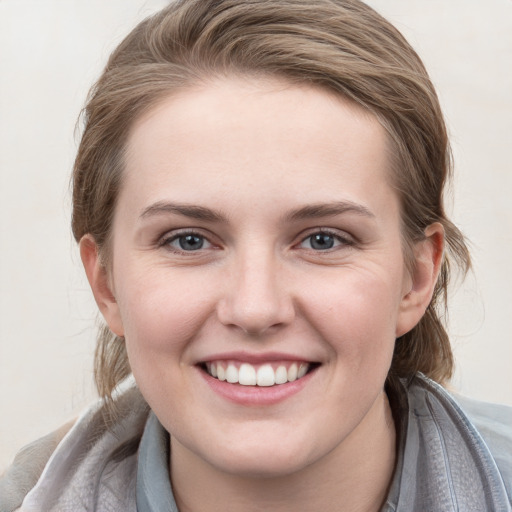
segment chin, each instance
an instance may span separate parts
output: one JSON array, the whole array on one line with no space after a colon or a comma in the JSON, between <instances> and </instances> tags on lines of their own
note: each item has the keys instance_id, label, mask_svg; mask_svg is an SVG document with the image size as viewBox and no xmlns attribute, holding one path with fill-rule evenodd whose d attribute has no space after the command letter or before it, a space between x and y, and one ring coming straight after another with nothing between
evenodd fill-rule
<instances>
[{"instance_id":1,"label":"chin","mask_svg":"<svg viewBox=\"0 0 512 512\"><path fill-rule=\"evenodd\" d=\"M253 479L270 479L283 478L299 472L311 463L305 458L297 455L296 451L292 454L288 453L278 453L265 450L256 456L243 456L215 461L217 470L242 478Z\"/></svg>"},{"instance_id":2,"label":"chin","mask_svg":"<svg viewBox=\"0 0 512 512\"><path fill-rule=\"evenodd\" d=\"M212 450L211 446L207 446L203 454L197 454L202 458L206 460L219 471L243 478L272 478L285 477L298 472L311 464L317 459L322 458L323 453L315 453L313 447L308 445L308 437L302 439L285 432L277 438L274 433L277 428L274 426L273 431L267 435L261 433L257 436L243 438L243 435L237 439L230 438L226 443L216 443L216 449Z\"/></svg>"}]
</instances>

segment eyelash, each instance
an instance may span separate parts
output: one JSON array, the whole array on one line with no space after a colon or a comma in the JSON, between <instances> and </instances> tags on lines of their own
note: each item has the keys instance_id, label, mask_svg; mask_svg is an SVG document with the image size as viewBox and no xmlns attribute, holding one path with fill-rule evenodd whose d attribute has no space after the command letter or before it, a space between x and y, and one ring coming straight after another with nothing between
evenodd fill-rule
<instances>
[{"instance_id":1,"label":"eyelash","mask_svg":"<svg viewBox=\"0 0 512 512\"><path fill-rule=\"evenodd\" d=\"M352 247L356 245L356 241L352 238L348 236L342 236L339 232L332 230L324 228L317 228L313 231L311 231L304 237L300 239L299 246L300 246L309 240L316 235L326 235L332 238L340 244L331 248L317 250L310 248L313 252L326 252L324 253L335 251L337 247L342 246L348 247Z\"/></svg>"},{"instance_id":2,"label":"eyelash","mask_svg":"<svg viewBox=\"0 0 512 512\"><path fill-rule=\"evenodd\" d=\"M213 246L213 243L209 241L207 236L199 232L191 230L174 233L169 236L165 235L158 244L159 247L164 247L173 252L179 254L199 252L203 248L202 246L196 251L193 250L189 251L182 249L176 248L171 245L172 242L177 241L183 238L190 237L195 237L199 238L207 243L211 246Z\"/></svg>"},{"instance_id":3,"label":"eyelash","mask_svg":"<svg viewBox=\"0 0 512 512\"><path fill-rule=\"evenodd\" d=\"M207 236L199 232L191 230L185 230L168 236L164 236L158 244L159 247L164 247L176 254L182 254L200 252L204 249L209 249L214 246ZM339 246L352 247L356 245L356 241L352 237L342 235L336 231L324 228L317 228L308 232L305 236L301 234L301 238L298 244L295 244L295 247L300 247L309 240L316 235L328 236L334 238L334 242L339 244L325 249L303 248L316 253L327 253L335 251ZM186 250L182 248L173 247L171 244L185 237L196 237L202 240L202 245L196 250ZM210 247L203 247L205 241Z\"/></svg>"}]
</instances>

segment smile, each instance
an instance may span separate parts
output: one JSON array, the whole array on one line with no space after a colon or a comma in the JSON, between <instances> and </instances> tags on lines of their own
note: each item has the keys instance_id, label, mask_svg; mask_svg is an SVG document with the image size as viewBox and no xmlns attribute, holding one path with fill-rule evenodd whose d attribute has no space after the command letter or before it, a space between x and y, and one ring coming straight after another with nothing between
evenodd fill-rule
<instances>
[{"instance_id":1,"label":"smile","mask_svg":"<svg viewBox=\"0 0 512 512\"><path fill-rule=\"evenodd\" d=\"M305 376L312 367L311 363L299 362L279 362L267 363L256 365L234 361L214 361L205 363L205 369L209 375L221 381L225 381L232 384L239 384L243 386L251 386L268 387L280 385L295 381Z\"/></svg>"}]
</instances>

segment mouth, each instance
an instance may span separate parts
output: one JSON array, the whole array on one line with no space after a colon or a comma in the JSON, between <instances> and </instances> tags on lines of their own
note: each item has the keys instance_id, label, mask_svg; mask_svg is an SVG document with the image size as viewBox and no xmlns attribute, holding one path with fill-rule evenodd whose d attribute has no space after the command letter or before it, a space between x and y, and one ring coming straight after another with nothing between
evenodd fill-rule
<instances>
[{"instance_id":1,"label":"mouth","mask_svg":"<svg viewBox=\"0 0 512 512\"><path fill-rule=\"evenodd\" d=\"M201 369L210 376L220 381L243 386L268 387L274 387L279 386L302 379L318 367L319 363L306 362L302 361L275 361L258 364L252 364L245 362L230 360L217 360L205 362L200 365Z\"/></svg>"}]
</instances>

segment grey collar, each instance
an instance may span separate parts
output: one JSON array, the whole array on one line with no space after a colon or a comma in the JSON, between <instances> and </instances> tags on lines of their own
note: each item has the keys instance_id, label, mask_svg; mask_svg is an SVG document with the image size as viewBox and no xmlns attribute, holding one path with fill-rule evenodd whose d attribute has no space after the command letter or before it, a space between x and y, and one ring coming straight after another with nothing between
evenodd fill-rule
<instances>
[{"instance_id":1,"label":"grey collar","mask_svg":"<svg viewBox=\"0 0 512 512\"><path fill-rule=\"evenodd\" d=\"M155 415L151 411L139 447L136 498L138 512L178 512L171 487L168 469L169 445L169 435L160 423Z\"/></svg>"},{"instance_id":2,"label":"grey collar","mask_svg":"<svg viewBox=\"0 0 512 512\"><path fill-rule=\"evenodd\" d=\"M401 420L398 426L399 440L397 455L397 464L386 502L381 512L409 512L413 510L422 510L452 512L508 512L512 510L502 476L508 474L503 467L499 469L484 440L454 399L440 386L419 374L409 383L404 383L392 399ZM137 474L137 512L178 512L171 487L168 470L169 435L151 412L140 445ZM510 465L510 453L505 449L508 454L504 456ZM509 443L512 433L507 438Z\"/></svg>"}]
</instances>

